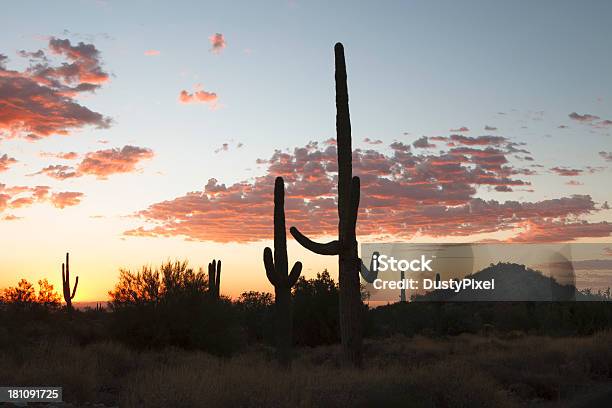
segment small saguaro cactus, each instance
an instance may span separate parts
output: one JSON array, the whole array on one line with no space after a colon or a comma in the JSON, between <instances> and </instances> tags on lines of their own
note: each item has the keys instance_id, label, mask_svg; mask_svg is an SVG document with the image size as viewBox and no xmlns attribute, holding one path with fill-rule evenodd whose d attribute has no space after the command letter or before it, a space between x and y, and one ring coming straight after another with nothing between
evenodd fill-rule
<instances>
[{"instance_id":1,"label":"small saguaro cactus","mask_svg":"<svg viewBox=\"0 0 612 408\"><path fill-rule=\"evenodd\" d=\"M75 284L71 294L70 287L70 276L69 257L69 253L66 253L66 259L65 263L62 263L62 274L63 296L68 310L71 311L72 309L72 300L75 296L79 280L78 275L75 280Z\"/></svg>"},{"instance_id":2,"label":"small saguaro cactus","mask_svg":"<svg viewBox=\"0 0 612 408\"><path fill-rule=\"evenodd\" d=\"M208 277L209 293L215 298L219 298L220 294L220 284L221 264L221 260L217 261L213 259L213 261L209 263L208 268Z\"/></svg>"},{"instance_id":3,"label":"small saguaro cactus","mask_svg":"<svg viewBox=\"0 0 612 408\"><path fill-rule=\"evenodd\" d=\"M401 290L400 288L400 302L406 302L406 291L405 286L402 286ZM405 272L404 270L400 270L400 278L402 282L402 285L404 285L405 276Z\"/></svg>"},{"instance_id":4,"label":"small saguaro cactus","mask_svg":"<svg viewBox=\"0 0 612 408\"><path fill-rule=\"evenodd\" d=\"M439 288L439 286L441 278L439 273L436 273L435 277L436 285L436 286L434 287Z\"/></svg>"},{"instance_id":5,"label":"small saguaro cactus","mask_svg":"<svg viewBox=\"0 0 612 408\"><path fill-rule=\"evenodd\" d=\"M320 255L334 255L339 257L339 315L342 346L345 360L354 366L361 367L363 357L362 351L363 333L363 306L361 296L359 276L362 262L358 257L358 246L356 236L356 226L360 197L360 178L352 175L351 125L350 120L346 67L344 49L342 43L337 43L334 48L335 56L337 158L338 164L338 198L337 203L339 220L338 239L327 243L317 243L304 236L296 227L291 227L290 231L294 238L305 248Z\"/></svg>"},{"instance_id":6,"label":"small saguaro cactus","mask_svg":"<svg viewBox=\"0 0 612 408\"><path fill-rule=\"evenodd\" d=\"M302 263L298 261L293 266L289 273L288 268L288 262L284 205L284 181L282 177L277 177L275 181L274 196L274 255L269 247L264 248L263 259L268 279L275 289L275 308L277 356L280 363L286 367L290 366L292 354L292 334L293 324L291 290L299 278L302 268Z\"/></svg>"}]
</instances>

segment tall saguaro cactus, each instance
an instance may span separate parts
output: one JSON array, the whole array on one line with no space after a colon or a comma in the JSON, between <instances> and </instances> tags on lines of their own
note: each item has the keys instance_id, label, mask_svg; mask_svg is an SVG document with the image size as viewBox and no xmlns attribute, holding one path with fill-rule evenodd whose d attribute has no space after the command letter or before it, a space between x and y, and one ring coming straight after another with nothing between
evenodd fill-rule
<instances>
[{"instance_id":1,"label":"tall saguaro cactus","mask_svg":"<svg viewBox=\"0 0 612 408\"><path fill-rule=\"evenodd\" d=\"M208 277L209 293L215 298L219 298L220 294L220 284L221 264L221 260L217 261L213 259L213 261L209 263L208 268Z\"/></svg>"},{"instance_id":2,"label":"tall saguaro cactus","mask_svg":"<svg viewBox=\"0 0 612 408\"><path fill-rule=\"evenodd\" d=\"M339 218L338 239L324 244L314 242L302 234L294 227L290 228L291 233L300 244L313 252L323 255L339 255L340 319L341 338L345 359L355 366L362 366L362 304L360 290L359 274L361 263L358 257L356 234L355 230L358 212L360 193L360 178L352 176L352 162L351 129L348 99L348 94L346 68L343 44L337 43L334 48L335 54L336 118L338 174L338 210Z\"/></svg>"},{"instance_id":3,"label":"tall saguaro cactus","mask_svg":"<svg viewBox=\"0 0 612 408\"><path fill-rule=\"evenodd\" d=\"M66 253L66 259L65 263L62 263L62 276L63 296L68 310L72 312L72 300L75 296L78 284L78 275L75 280L75 284L71 294L70 285L70 276L69 257L69 253Z\"/></svg>"},{"instance_id":4,"label":"tall saguaro cactus","mask_svg":"<svg viewBox=\"0 0 612 408\"><path fill-rule=\"evenodd\" d=\"M275 306L277 351L279 362L286 367L291 364L292 350L292 333L293 325L291 291L291 287L295 285L300 275L302 268L302 263L298 261L293 266L289 273L288 266L284 204L284 181L282 177L277 177L275 181L274 196L274 255L269 247L264 248L263 259L268 279L275 289Z\"/></svg>"}]
</instances>

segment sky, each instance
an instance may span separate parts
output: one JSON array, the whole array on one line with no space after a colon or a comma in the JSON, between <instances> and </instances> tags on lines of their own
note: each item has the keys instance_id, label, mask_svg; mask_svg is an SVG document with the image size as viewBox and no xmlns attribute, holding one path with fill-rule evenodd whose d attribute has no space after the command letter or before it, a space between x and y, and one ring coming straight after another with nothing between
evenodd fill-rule
<instances>
[{"instance_id":1,"label":"sky","mask_svg":"<svg viewBox=\"0 0 612 408\"><path fill-rule=\"evenodd\" d=\"M10 4L0 18L0 288L15 284L22 277L34 282L44 277L61 289L61 264L66 250L71 252L71 270L80 276L76 301L105 300L121 268L136 270L142 265L187 258L193 267L204 266L214 258L223 260L222 293L234 297L247 290L272 291L263 269L262 250L272 239L273 177L284 176L287 190L287 228L293 224L313 237L334 236L337 223L335 204L335 117L332 45L341 40L346 51L353 136L354 173L362 178L358 241L463 242L498 240L517 242L610 242L612 190L609 183L612 159L612 3L605 1L466 1L307 2L303 1L235 2L123 2L82 0L59 2L47 7L31 0ZM302 260L306 277L327 268L336 276L337 259L310 254L289 237L289 261Z\"/></svg>"}]
</instances>

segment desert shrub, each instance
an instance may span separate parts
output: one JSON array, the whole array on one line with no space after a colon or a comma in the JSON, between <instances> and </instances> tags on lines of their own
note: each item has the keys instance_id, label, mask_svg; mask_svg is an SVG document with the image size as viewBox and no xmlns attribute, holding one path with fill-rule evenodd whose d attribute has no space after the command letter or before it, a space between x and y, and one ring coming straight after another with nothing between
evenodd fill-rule
<instances>
[{"instance_id":1,"label":"desert shrub","mask_svg":"<svg viewBox=\"0 0 612 408\"><path fill-rule=\"evenodd\" d=\"M272 344L274 341L273 335L274 331L274 299L272 294L263 292L249 291L241 294L236 303L237 312L238 312L241 324L245 330L249 342L264 343Z\"/></svg>"},{"instance_id":2,"label":"desert shrub","mask_svg":"<svg viewBox=\"0 0 612 408\"><path fill-rule=\"evenodd\" d=\"M293 300L294 332L294 342L299 345L313 346L334 343L339 341L339 323L338 318L339 292L337 283L332 280L328 272L317 273L316 278L308 279L300 277L292 291Z\"/></svg>"},{"instance_id":3,"label":"desert shrub","mask_svg":"<svg viewBox=\"0 0 612 408\"><path fill-rule=\"evenodd\" d=\"M241 343L242 336L235 309L230 301L224 298L217 299L207 292L207 278L202 270L195 272L189 268L186 262L164 263L158 270L143 266L140 272L134 273L122 269L119 281L111 293L111 332L114 338L139 349L176 346L188 349L199 349L220 355L227 355L237 350Z\"/></svg>"}]
</instances>

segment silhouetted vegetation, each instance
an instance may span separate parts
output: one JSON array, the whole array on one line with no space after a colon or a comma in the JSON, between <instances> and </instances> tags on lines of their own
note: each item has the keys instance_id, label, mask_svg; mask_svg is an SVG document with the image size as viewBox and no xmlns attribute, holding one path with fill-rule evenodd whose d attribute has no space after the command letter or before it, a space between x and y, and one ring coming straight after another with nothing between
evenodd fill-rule
<instances>
[{"instance_id":1,"label":"silhouetted vegetation","mask_svg":"<svg viewBox=\"0 0 612 408\"><path fill-rule=\"evenodd\" d=\"M235 311L230 300L222 297L218 298L216 291L210 292L208 279L202 270L196 272L188 266L187 262L167 262L158 269L144 267L137 273L121 269L119 281L110 293L111 332L114 337L127 344L142 349L169 346L176 346L188 349L199 349L220 355L228 355L237 349L240 338L240 329Z\"/></svg>"},{"instance_id":2,"label":"silhouetted vegetation","mask_svg":"<svg viewBox=\"0 0 612 408\"><path fill-rule=\"evenodd\" d=\"M359 275L361 261L358 257L358 252L356 234L356 226L359 207L360 193L360 178L352 175L352 147L347 78L344 48L341 43L336 43L334 48L335 60L336 131L337 135L336 142L338 169L338 196L337 203L339 219L338 239L324 244L315 242L303 235L295 226L289 230L293 236L304 248L321 255L337 255L339 260L339 287L341 294L339 298L339 318L342 344L344 352L345 361L356 367L361 366L362 357L363 315L363 308Z\"/></svg>"},{"instance_id":3,"label":"silhouetted vegetation","mask_svg":"<svg viewBox=\"0 0 612 408\"><path fill-rule=\"evenodd\" d=\"M363 311L366 318L365 371L340 370L341 365L338 285L326 270L313 278L300 277L290 292L293 309L293 345L298 348L291 371L279 378L270 351L274 343L274 296L266 292L245 292L235 301L210 293L207 273L190 268L186 262L167 262L156 268L146 266L137 271L121 270L107 308L77 309L69 314L51 285L41 279L38 289L25 280L1 291L0 318L0 383L18 385L63 384L67 401L81 403L93 401L122 406L200 406L205 394L208 405L341 406L348 404L367 406L373 402L422 406L516 406L531 401L565 401L589 390L600 382L612 379L612 361L609 344L612 325L612 302L400 302ZM287 400L275 392L282 386ZM219 360L208 354L232 358ZM449 366L456 375L448 376Z\"/></svg>"},{"instance_id":4,"label":"silhouetted vegetation","mask_svg":"<svg viewBox=\"0 0 612 408\"><path fill-rule=\"evenodd\" d=\"M74 286L71 293L70 284L70 272L69 257L69 253L66 253L66 258L65 263L62 263L62 277L63 295L66 306L68 311L72 311L72 300L74 299L78 285L79 279L77 275Z\"/></svg>"},{"instance_id":5,"label":"silhouetted vegetation","mask_svg":"<svg viewBox=\"0 0 612 408\"><path fill-rule=\"evenodd\" d=\"M274 254L269 247L264 248L263 259L267 277L270 283L274 286L275 294L274 298L275 330L275 343L279 362L286 367L290 366L292 357L293 333L293 317L291 293L291 289L297 281L302 269L302 263L298 261L293 266L289 272L287 250L284 205L284 181L282 177L277 177L275 181L274 196Z\"/></svg>"}]
</instances>

